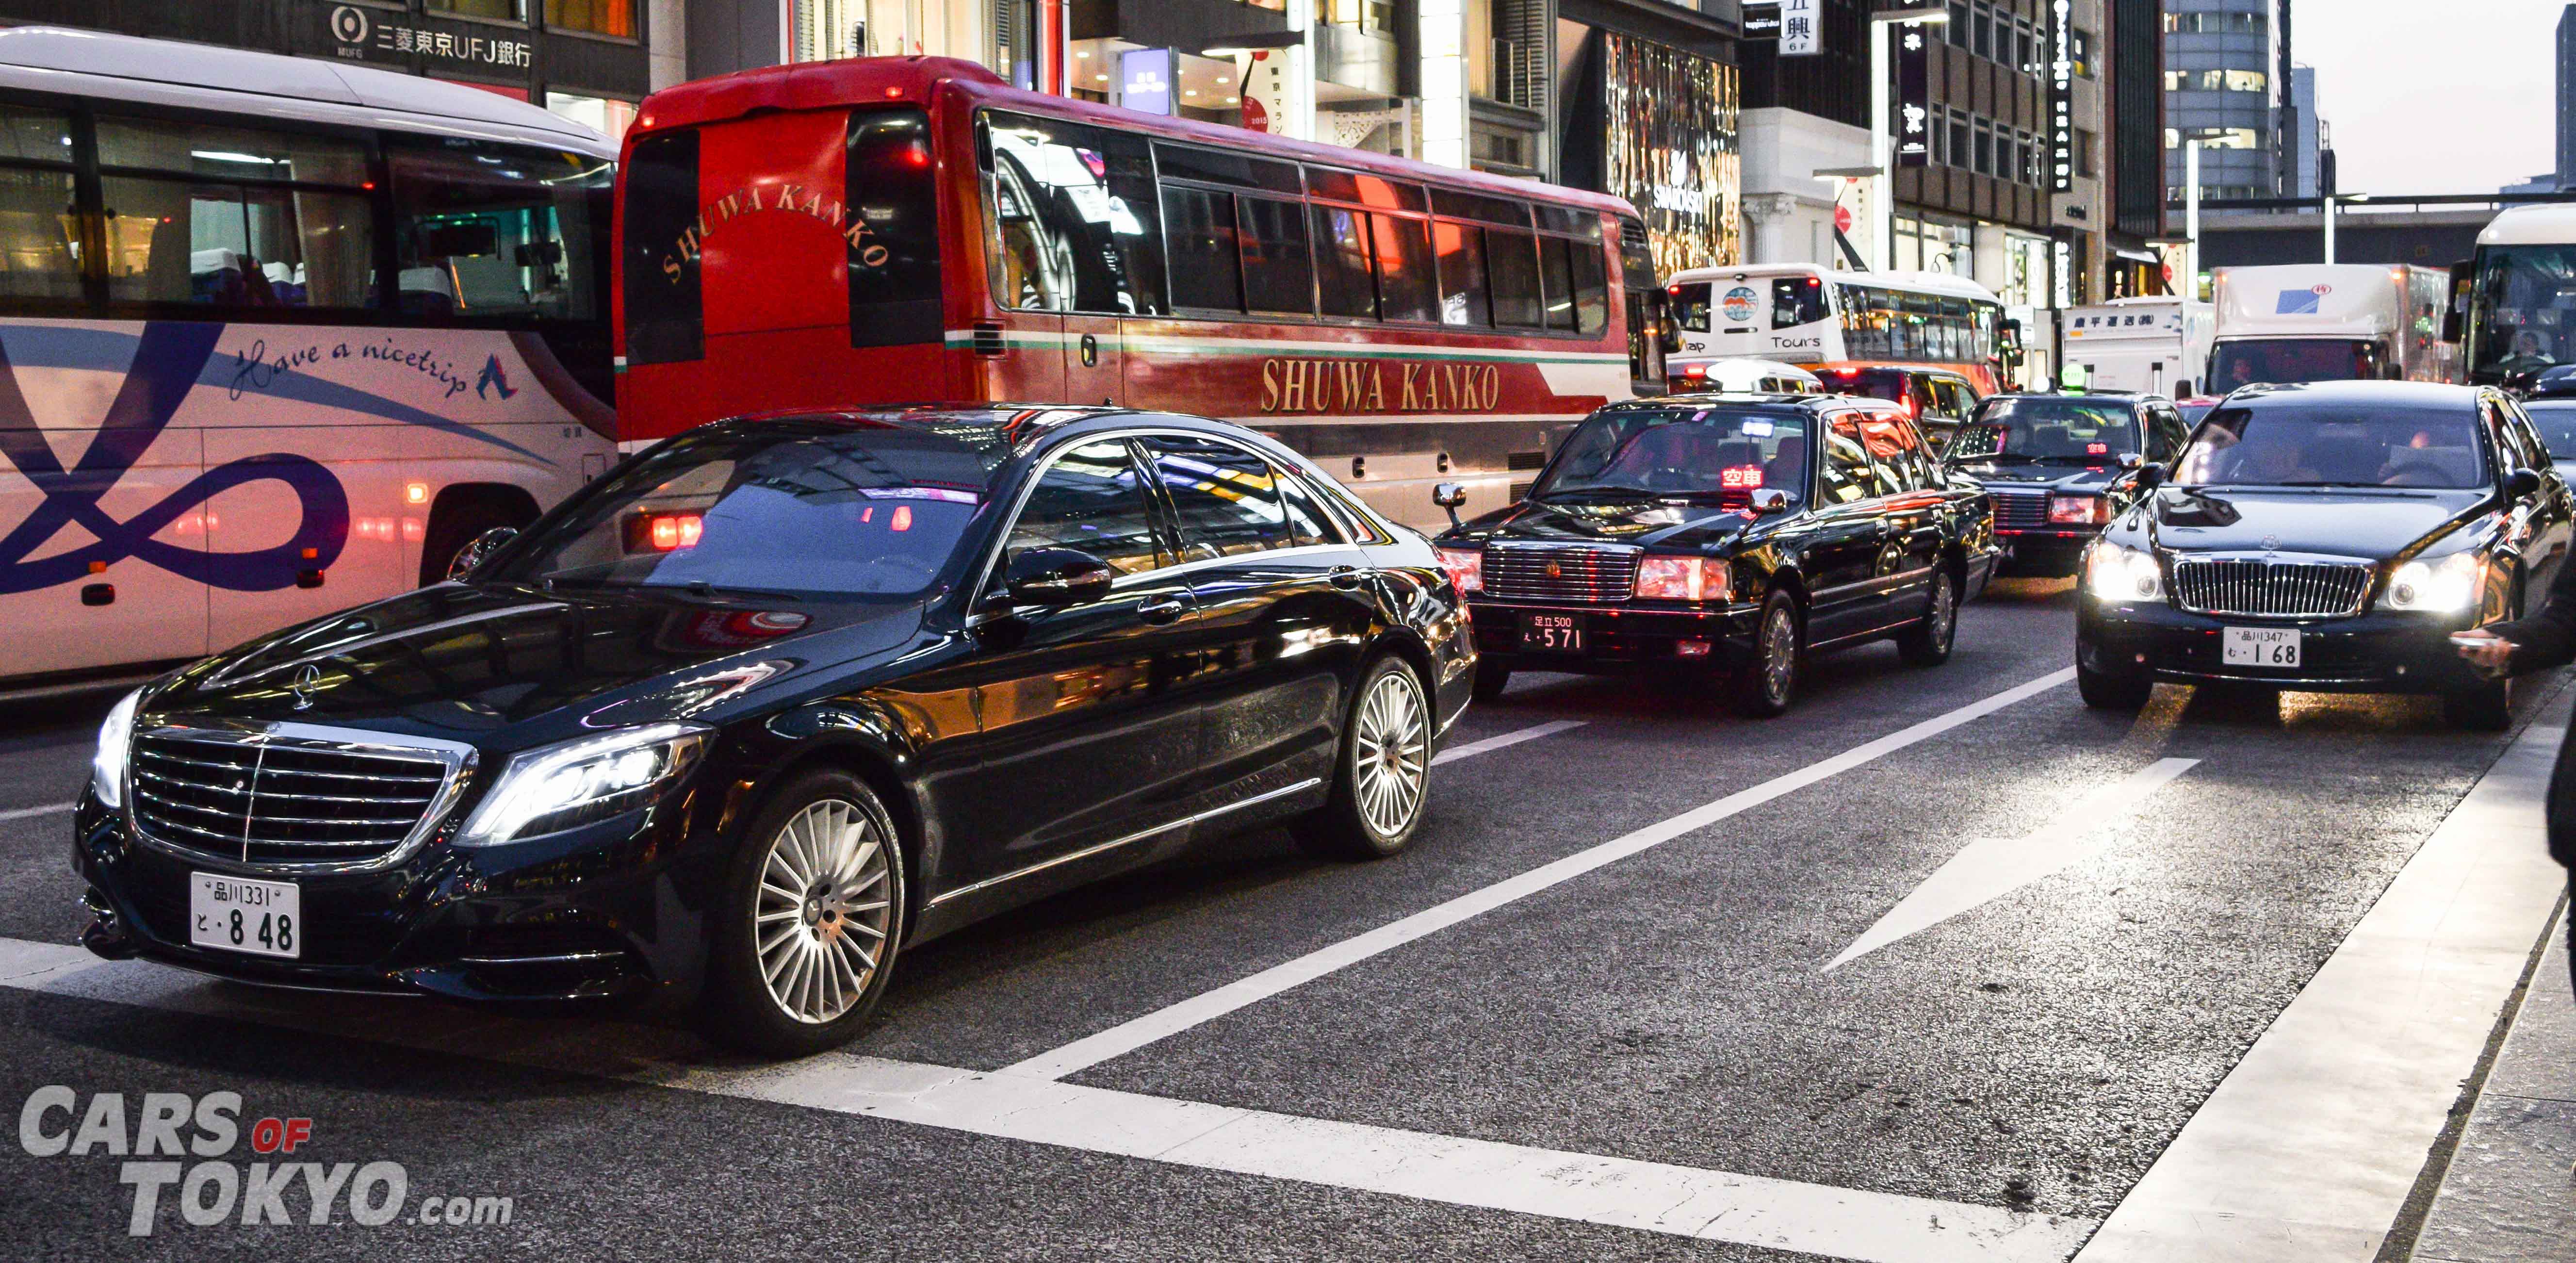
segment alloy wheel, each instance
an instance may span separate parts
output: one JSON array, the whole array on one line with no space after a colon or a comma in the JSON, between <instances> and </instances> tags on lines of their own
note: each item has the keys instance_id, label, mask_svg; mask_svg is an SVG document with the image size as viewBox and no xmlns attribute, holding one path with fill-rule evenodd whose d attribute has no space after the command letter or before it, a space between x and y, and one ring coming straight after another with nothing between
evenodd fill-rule
<instances>
[{"instance_id":1,"label":"alloy wheel","mask_svg":"<svg viewBox=\"0 0 2576 1263\"><path fill-rule=\"evenodd\" d=\"M1361 815L1379 837L1399 837L1410 825L1425 799L1429 726L1420 690L1409 671L1399 669L1380 674L1360 705L1353 742L1352 789Z\"/></svg>"},{"instance_id":2,"label":"alloy wheel","mask_svg":"<svg viewBox=\"0 0 2576 1263\"><path fill-rule=\"evenodd\" d=\"M830 797L811 803L780 827L763 859L753 933L761 974L770 996L784 1014L806 1024L828 1023L846 1013L865 996L884 959L893 919L888 844L870 815L852 802Z\"/></svg>"},{"instance_id":3,"label":"alloy wheel","mask_svg":"<svg viewBox=\"0 0 2576 1263\"><path fill-rule=\"evenodd\" d=\"M1957 606L1951 580L1946 572L1936 572L1935 586L1933 594L1933 608L1930 614L1929 642L1936 651L1947 648L1954 633Z\"/></svg>"},{"instance_id":4,"label":"alloy wheel","mask_svg":"<svg viewBox=\"0 0 2576 1263\"><path fill-rule=\"evenodd\" d=\"M1784 605L1775 607L1766 619L1763 631L1763 681L1766 697L1776 705L1787 702L1795 671L1796 640L1795 628L1788 608Z\"/></svg>"}]
</instances>

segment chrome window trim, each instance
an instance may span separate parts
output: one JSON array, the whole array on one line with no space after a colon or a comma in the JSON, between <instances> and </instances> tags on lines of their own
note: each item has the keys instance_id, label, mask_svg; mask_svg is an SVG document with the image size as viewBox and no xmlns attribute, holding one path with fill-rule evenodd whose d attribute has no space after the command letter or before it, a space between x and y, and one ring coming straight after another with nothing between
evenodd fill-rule
<instances>
[{"instance_id":1,"label":"chrome window trim","mask_svg":"<svg viewBox=\"0 0 2576 1263\"><path fill-rule=\"evenodd\" d=\"M1300 781L1086 847L941 893L928 901L924 908L935 908L947 902L986 890L1014 880L1107 852L1133 843L1323 785L1323 778L1310 777Z\"/></svg>"},{"instance_id":2,"label":"chrome window trim","mask_svg":"<svg viewBox=\"0 0 2576 1263\"><path fill-rule=\"evenodd\" d=\"M321 874L370 872L394 867L418 852L460 802L478 764L479 752L467 743L305 723L274 721L223 724L219 726L162 725L136 728L130 737L121 812L130 836L158 851L192 862L210 862L258 873ZM285 745L357 756L380 755L432 760L444 766L442 781L409 833L385 853L360 860L257 861L242 855L231 856L158 838L143 828L136 814L134 742L148 736L229 746Z\"/></svg>"}]
</instances>

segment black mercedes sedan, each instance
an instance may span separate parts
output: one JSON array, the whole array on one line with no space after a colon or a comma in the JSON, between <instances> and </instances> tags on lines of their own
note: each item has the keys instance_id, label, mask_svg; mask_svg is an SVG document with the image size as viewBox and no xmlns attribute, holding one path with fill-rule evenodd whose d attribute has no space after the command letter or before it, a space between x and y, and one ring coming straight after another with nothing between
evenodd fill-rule
<instances>
[{"instance_id":1,"label":"black mercedes sedan","mask_svg":"<svg viewBox=\"0 0 2576 1263\"><path fill-rule=\"evenodd\" d=\"M1910 663L1936 666L1950 654L1958 605L1986 583L1994 555L1986 497L1972 482L1948 478L1903 410L1882 401L1838 395L1679 395L1615 404L1594 413L1569 434L1522 501L1444 532L1435 540L1473 615L1480 657L1475 676L1477 697L1499 694L1514 669L1730 674L1734 704L1748 716L1777 716L1791 705L1811 651L1893 637ZM1460 496L1450 483L1439 494L1452 511Z\"/></svg>"},{"instance_id":2,"label":"black mercedes sedan","mask_svg":"<svg viewBox=\"0 0 2576 1263\"><path fill-rule=\"evenodd\" d=\"M1943 455L1948 468L1982 483L1993 498L1996 537L2002 549L1997 574L2057 578L2075 574L2092 539L2141 494L2133 471L2145 464L2168 465L2181 449L2189 430L2170 400L2156 394L2008 394L1984 398Z\"/></svg>"},{"instance_id":3,"label":"black mercedes sedan","mask_svg":"<svg viewBox=\"0 0 2576 1263\"><path fill-rule=\"evenodd\" d=\"M1378 516L1300 457L1243 429L1197 419L1105 409L969 407L758 417L705 426L635 456L513 538L479 542L456 580L286 630L179 670L121 701L102 729L92 783L77 809L73 856L95 914L86 944L248 982L493 1000L627 996L692 1003L715 1038L771 1054L811 1053L853 1036L907 946L1052 893L1166 856L1206 833L1276 821L1316 852L1359 859L1399 851L1423 820L1431 758L1470 696L1474 654L1460 600L1427 540Z\"/></svg>"},{"instance_id":4,"label":"black mercedes sedan","mask_svg":"<svg viewBox=\"0 0 2576 1263\"><path fill-rule=\"evenodd\" d=\"M2087 553L2078 614L2077 663L2081 694L2091 706L2135 710L2158 680L2275 690L2430 693L2440 695L2451 723L2497 729L2510 722L2510 682L2477 676L2445 643L2450 632L2520 616L2526 599L2545 591L2570 546L2570 495L2526 414L2501 390L2412 382L2360 381L2240 388L2203 418L2171 472L2151 465L2140 473L2155 489L2113 523Z\"/></svg>"}]
</instances>

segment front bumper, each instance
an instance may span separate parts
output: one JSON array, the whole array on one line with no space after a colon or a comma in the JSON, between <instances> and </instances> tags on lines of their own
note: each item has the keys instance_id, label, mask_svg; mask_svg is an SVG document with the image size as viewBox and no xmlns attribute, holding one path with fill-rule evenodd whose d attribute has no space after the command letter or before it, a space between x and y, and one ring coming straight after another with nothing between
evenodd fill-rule
<instances>
[{"instance_id":1,"label":"front bumper","mask_svg":"<svg viewBox=\"0 0 2576 1263\"><path fill-rule=\"evenodd\" d=\"M2474 625L2475 614L2437 615L2373 611L2350 617L2307 619L2230 619L2187 612L2160 601L2110 605L2087 593L2079 595L2078 660L2089 671L2119 677L2146 675L2163 682L2260 684L2300 691L2426 693L2466 690L2487 683L2447 644L2448 633ZM2295 628L2302 632L2300 667L2270 668L2224 662L2222 632L2229 627Z\"/></svg>"},{"instance_id":2,"label":"front bumper","mask_svg":"<svg viewBox=\"0 0 2576 1263\"><path fill-rule=\"evenodd\" d=\"M1504 600L1469 596L1479 657L1516 669L1573 672L1608 672L1654 666L1735 670L1752 657L1760 607L1749 603L1690 605L1660 602L1565 604ZM1528 614L1581 615L1585 636L1581 652L1524 649L1521 642L1522 619ZM1694 643L1705 647L1705 652L1686 655L1683 648Z\"/></svg>"},{"instance_id":3,"label":"front bumper","mask_svg":"<svg viewBox=\"0 0 2576 1263\"><path fill-rule=\"evenodd\" d=\"M124 817L86 792L75 813L73 867L89 885L94 920L82 942L108 958L138 957L246 983L319 990L434 995L477 1001L580 1000L692 994L702 974L706 934L704 893L719 888L717 850L685 844L686 796L565 833L492 847L453 848L442 834L392 868L354 873L292 873L166 849L135 837ZM188 931L193 874L201 872L292 882L300 889L302 956L287 960L191 946Z\"/></svg>"}]
</instances>

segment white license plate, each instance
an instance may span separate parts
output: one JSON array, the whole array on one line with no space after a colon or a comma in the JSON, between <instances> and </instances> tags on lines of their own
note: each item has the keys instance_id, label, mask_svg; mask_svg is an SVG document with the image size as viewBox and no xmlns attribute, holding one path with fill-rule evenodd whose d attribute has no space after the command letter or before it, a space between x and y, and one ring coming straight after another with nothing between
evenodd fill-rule
<instances>
[{"instance_id":1,"label":"white license plate","mask_svg":"<svg viewBox=\"0 0 2576 1263\"><path fill-rule=\"evenodd\" d=\"M2223 661L2226 665L2277 668L2297 668L2301 666L2302 634L2298 629L2226 627L2222 632Z\"/></svg>"},{"instance_id":2,"label":"white license plate","mask_svg":"<svg viewBox=\"0 0 2576 1263\"><path fill-rule=\"evenodd\" d=\"M190 943L195 946L291 959L300 957L304 937L299 888L293 884L198 872L192 874Z\"/></svg>"}]
</instances>

